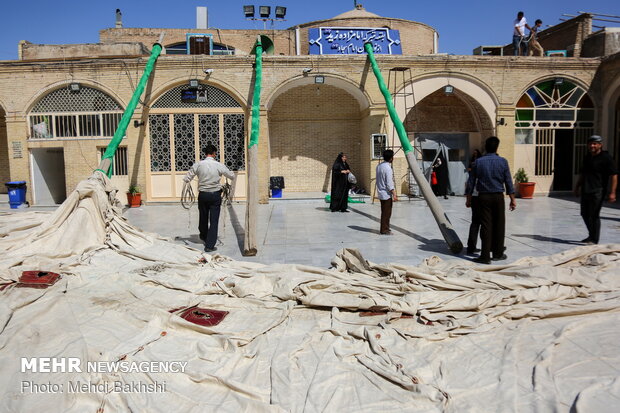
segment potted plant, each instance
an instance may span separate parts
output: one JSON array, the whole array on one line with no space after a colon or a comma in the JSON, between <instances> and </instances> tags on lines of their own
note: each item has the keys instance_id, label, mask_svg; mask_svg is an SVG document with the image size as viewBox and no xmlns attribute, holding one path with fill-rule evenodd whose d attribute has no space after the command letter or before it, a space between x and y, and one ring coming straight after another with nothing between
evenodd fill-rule
<instances>
[{"instance_id":1,"label":"potted plant","mask_svg":"<svg viewBox=\"0 0 620 413\"><path fill-rule=\"evenodd\" d=\"M535 182L529 182L529 179L524 169L519 167L515 175L515 181L518 185L518 192L521 198L528 199L532 199L534 194L535 186Z\"/></svg>"},{"instance_id":2,"label":"potted plant","mask_svg":"<svg viewBox=\"0 0 620 413\"><path fill-rule=\"evenodd\" d=\"M132 184L132 186L131 184L127 193L127 197L128 203L130 207L140 207L141 205L141 195L140 188L136 185Z\"/></svg>"}]
</instances>

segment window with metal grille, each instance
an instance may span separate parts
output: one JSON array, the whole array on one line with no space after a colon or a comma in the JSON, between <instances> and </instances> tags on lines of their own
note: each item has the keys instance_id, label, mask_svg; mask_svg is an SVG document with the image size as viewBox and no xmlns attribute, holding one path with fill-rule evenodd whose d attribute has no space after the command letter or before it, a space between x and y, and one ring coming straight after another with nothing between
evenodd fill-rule
<instances>
[{"instance_id":1,"label":"window with metal grille","mask_svg":"<svg viewBox=\"0 0 620 413\"><path fill-rule=\"evenodd\" d=\"M387 147L387 135L383 134L372 134L372 159L382 159L383 153Z\"/></svg>"},{"instance_id":2,"label":"window with metal grille","mask_svg":"<svg viewBox=\"0 0 620 413\"><path fill-rule=\"evenodd\" d=\"M112 162L113 168L113 175L118 176L128 176L128 164L127 147L123 146L119 146L116 151ZM107 147L99 147L99 159L101 160L106 151Z\"/></svg>"},{"instance_id":3,"label":"window with metal grille","mask_svg":"<svg viewBox=\"0 0 620 413\"><path fill-rule=\"evenodd\" d=\"M187 84L183 84L171 89L162 95L152 106L152 108L216 108L220 107L235 108L241 107L240 103L235 100L231 95L220 89L210 85L204 84L200 84L200 90L204 91L205 99L192 102L186 102L182 100L182 92L192 88Z\"/></svg>"},{"instance_id":4,"label":"window with metal grille","mask_svg":"<svg viewBox=\"0 0 620 413\"><path fill-rule=\"evenodd\" d=\"M30 139L43 139L89 137L110 137L114 135L122 116L122 107L108 95L101 91L90 87L81 86L77 91L72 91L67 88L57 89L47 94L38 101L30 112L28 119L30 134Z\"/></svg>"}]
</instances>

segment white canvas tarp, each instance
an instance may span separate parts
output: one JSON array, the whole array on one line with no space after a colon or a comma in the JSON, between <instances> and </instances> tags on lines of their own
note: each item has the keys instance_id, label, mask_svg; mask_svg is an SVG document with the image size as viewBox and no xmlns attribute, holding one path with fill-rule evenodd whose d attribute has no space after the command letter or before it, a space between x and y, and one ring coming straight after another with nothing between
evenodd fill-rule
<instances>
[{"instance_id":1,"label":"white canvas tarp","mask_svg":"<svg viewBox=\"0 0 620 413\"><path fill-rule=\"evenodd\" d=\"M553 256L521 259L511 264L479 267L463 261L446 262L432 256L418 266L368 263L356 250L342 249L333 260L331 269L297 265L266 265L236 261L217 255L208 255L130 226L123 218L108 179L98 172L83 182L56 211L0 215L0 283L8 285L0 293L0 411L116 412L291 411L419 411L430 412L537 411L616 412L620 407L620 244L580 247ZM188 362L183 372L75 372L37 373L23 370L20 359L34 357L79 358L84 366L89 361ZM170 310L193 306L229 312L220 325L205 327L191 323ZM17 288L13 282L27 269L60 272L62 279L48 289ZM62 385L62 392L33 392L29 389L41 384ZM76 382L90 386L86 391L75 391ZM160 385L152 391L139 385Z\"/></svg>"}]
</instances>

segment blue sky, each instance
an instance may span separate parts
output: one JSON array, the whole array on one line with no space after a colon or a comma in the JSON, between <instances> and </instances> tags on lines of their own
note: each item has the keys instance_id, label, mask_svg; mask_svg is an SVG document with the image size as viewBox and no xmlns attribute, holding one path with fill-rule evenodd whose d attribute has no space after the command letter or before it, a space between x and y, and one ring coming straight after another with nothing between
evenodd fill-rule
<instances>
[{"instance_id":1,"label":"blue sky","mask_svg":"<svg viewBox=\"0 0 620 413\"><path fill-rule=\"evenodd\" d=\"M287 7L286 21L277 23L275 28L282 29L301 23L333 17L354 8L354 0L270 1L257 2L224 0L210 1L186 0L168 1L156 0L93 0L8 0L3 3L0 19L0 60L16 59L19 39L41 44L98 43L98 30L114 27L116 8L120 8L123 14L124 27L190 28L195 27L195 7L206 6L209 12L209 26L224 29L263 29L263 23L248 21L243 17L242 6L246 4L275 6L279 5ZM563 13L576 14L581 11L605 14L620 15L620 0L602 0L580 1L573 0L553 1L527 1L513 2L493 0L479 0L475 2L452 1L376 0L358 0L368 11L387 17L402 18L428 24L439 32L439 51L454 54L471 54L473 49L480 45L508 44L511 40L511 27L517 11L523 10L531 23L538 18L542 19L545 26L559 23ZM620 26L609 22L594 22L599 25Z\"/></svg>"}]
</instances>

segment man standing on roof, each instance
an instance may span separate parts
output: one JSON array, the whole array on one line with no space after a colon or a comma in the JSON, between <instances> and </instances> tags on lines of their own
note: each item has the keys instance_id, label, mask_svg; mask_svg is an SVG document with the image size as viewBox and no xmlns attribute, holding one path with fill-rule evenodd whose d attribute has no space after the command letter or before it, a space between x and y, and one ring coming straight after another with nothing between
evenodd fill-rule
<instances>
[{"instance_id":1,"label":"man standing on roof","mask_svg":"<svg viewBox=\"0 0 620 413\"><path fill-rule=\"evenodd\" d=\"M544 50L538 41L538 32L542 24L542 20L537 19L534 26L530 30L528 45L529 52L528 53L530 56L535 54L539 56L544 56Z\"/></svg>"},{"instance_id":2,"label":"man standing on roof","mask_svg":"<svg viewBox=\"0 0 620 413\"><path fill-rule=\"evenodd\" d=\"M525 28L532 30L532 28L527 24L527 20L524 16L524 12L518 11L517 17L513 23L513 46L514 56L527 56L528 47L527 42L525 35Z\"/></svg>"},{"instance_id":3,"label":"man standing on roof","mask_svg":"<svg viewBox=\"0 0 620 413\"><path fill-rule=\"evenodd\" d=\"M508 258L504 253L505 217L504 187L511 200L509 207L512 212L516 207L516 203L513 184L507 160L496 153L500 142L497 137L491 136L485 142L485 155L477 159L473 166L467 183L466 192L467 197L466 206L471 207L474 188L478 191L479 216L481 225L481 255L473 261L489 265L492 260L504 260Z\"/></svg>"},{"instance_id":4,"label":"man standing on roof","mask_svg":"<svg viewBox=\"0 0 620 413\"><path fill-rule=\"evenodd\" d=\"M575 195L581 195L581 215L588 230L588 237L581 241L587 244L598 244L600 235L600 212L606 195L609 202L616 202L617 176L617 170L610 154L606 151L602 151L602 137L598 135L593 135L588 139L587 146L588 152L584 159L582 167L582 171L575 189Z\"/></svg>"},{"instance_id":5,"label":"man standing on roof","mask_svg":"<svg viewBox=\"0 0 620 413\"><path fill-rule=\"evenodd\" d=\"M215 244L217 240L222 188L219 180L222 175L230 179L234 179L235 175L226 166L215 160L216 148L213 144L209 144L203 149L206 156L204 160L197 162L192 166L183 180L188 184L197 174L198 178L198 186L199 194L198 198L199 218L199 234L200 238L205 244L205 252L212 252L216 250Z\"/></svg>"}]
</instances>

